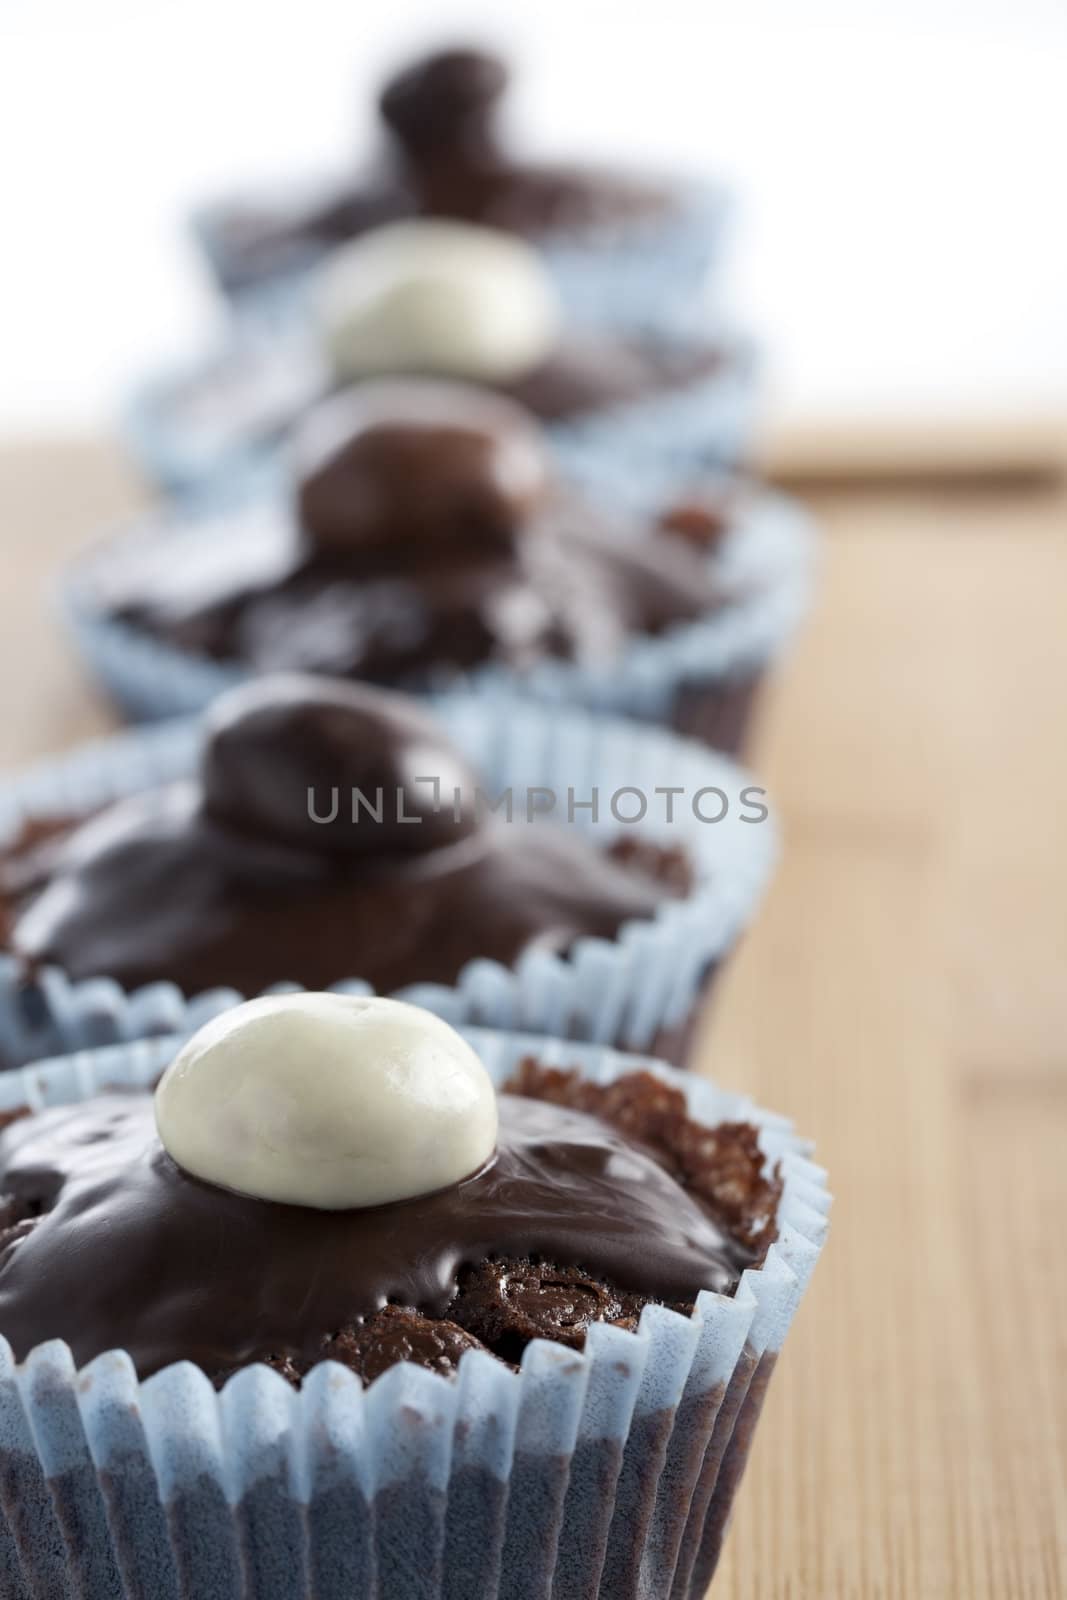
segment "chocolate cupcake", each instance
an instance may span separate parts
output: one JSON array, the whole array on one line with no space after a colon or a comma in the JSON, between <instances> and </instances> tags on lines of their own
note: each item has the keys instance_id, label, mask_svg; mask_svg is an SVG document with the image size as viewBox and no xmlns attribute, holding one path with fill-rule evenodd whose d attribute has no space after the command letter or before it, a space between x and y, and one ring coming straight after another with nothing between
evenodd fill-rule
<instances>
[{"instance_id":1,"label":"chocolate cupcake","mask_svg":"<svg viewBox=\"0 0 1067 1600\"><path fill-rule=\"evenodd\" d=\"M222 289L251 314L276 311L279 301L323 254L381 224L412 216L450 219L505 229L530 241L542 254L571 313L583 320L638 326L662 320L665 309L683 316L699 298L721 243L729 208L724 192L706 185L521 161L509 152L499 121L509 77L505 62L474 47L441 50L405 65L383 88L378 103L385 148L367 171L304 187L279 185L272 194L225 201L202 208L194 219L194 230Z\"/></svg>"},{"instance_id":2,"label":"chocolate cupcake","mask_svg":"<svg viewBox=\"0 0 1067 1600\"><path fill-rule=\"evenodd\" d=\"M568 323L552 284L536 254L521 239L471 224L413 220L374 230L335 254L309 279L303 310L276 328L234 328L222 344L190 363L151 378L136 390L125 412L127 440L144 471L169 492L201 491L269 475L286 432L320 398L340 386L384 375L409 374L479 382L524 405L541 419L561 470L593 485L624 462L667 483L673 473L735 462L748 447L756 396L754 359L747 342L720 334L587 331Z\"/></svg>"},{"instance_id":3,"label":"chocolate cupcake","mask_svg":"<svg viewBox=\"0 0 1067 1600\"><path fill-rule=\"evenodd\" d=\"M781 648L806 600L809 539L804 518L781 502L754 497L731 518L736 537L703 541L618 509L602 514L553 477L532 421L514 403L473 388L424 380L382 380L345 391L315 410L295 440L289 493L149 519L81 560L68 587L69 616L90 663L133 716L155 716L195 710L242 673L280 668L323 671L419 690L449 682L515 689L708 730L720 725L736 749L753 685L768 656ZM768 530L779 554L749 573L744 552L764 549Z\"/></svg>"},{"instance_id":4,"label":"chocolate cupcake","mask_svg":"<svg viewBox=\"0 0 1067 1600\"><path fill-rule=\"evenodd\" d=\"M458 1035L437 1019L397 1003L307 994L255 1002L219 1018L180 1051L164 1041L44 1065L1 1085L0 1184L7 1206L0 1264L0 1440L8 1465L8 1542L21 1583L56 1592L72 1562L93 1593L109 1572L112 1594L239 1595L250 1580L266 1598L351 1595L507 1597L521 1591L598 1596L701 1595L713 1568L767 1378L826 1231L822 1177L778 1118L644 1061L570 1048L562 1071L507 1035ZM29 1506L36 1512L36 1538L19 1537Z\"/></svg>"},{"instance_id":5,"label":"chocolate cupcake","mask_svg":"<svg viewBox=\"0 0 1067 1600\"><path fill-rule=\"evenodd\" d=\"M8 1066L43 1053L150 1032L190 1030L226 1004L283 982L317 988L347 982L417 997L455 1020L510 1021L536 1029L649 1044L682 1060L702 995L757 902L775 850L764 793L733 768L680 741L504 702L493 707L465 698L442 701L437 721L413 701L365 687L297 676L259 680L224 697L201 723L90 750L1 796L0 890L7 928L0 965L0 1059Z\"/></svg>"},{"instance_id":6,"label":"chocolate cupcake","mask_svg":"<svg viewBox=\"0 0 1067 1600\"><path fill-rule=\"evenodd\" d=\"M115 619L183 650L256 670L308 669L413 687L492 663L520 673L545 657L613 665L631 633L653 635L712 613L722 600L704 563L679 540L663 538L654 530L626 539L554 479L536 427L520 407L474 388L443 382L386 380L344 391L312 412L293 442L289 504L229 508L193 542L190 536L180 565L165 540L141 540L141 562L115 563L101 579L101 603Z\"/></svg>"}]
</instances>

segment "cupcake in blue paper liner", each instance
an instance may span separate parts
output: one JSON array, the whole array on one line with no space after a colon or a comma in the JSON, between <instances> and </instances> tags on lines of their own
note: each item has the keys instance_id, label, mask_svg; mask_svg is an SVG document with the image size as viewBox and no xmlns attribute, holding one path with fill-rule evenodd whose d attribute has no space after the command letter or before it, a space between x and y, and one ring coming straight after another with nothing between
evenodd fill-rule
<instances>
[{"instance_id":1,"label":"cupcake in blue paper liner","mask_svg":"<svg viewBox=\"0 0 1067 1600\"><path fill-rule=\"evenodd\" d=\"M663 326L691 313L706 291L710 270L721 256L731 207L725 191L705 183L634 176L587 167L538 164L519 160L507 150L499 120L509 72L503 61L474 48L441 50L407 65L385 85L378 101L386 147L370 169L312 183L275 185L273 191L204 205L193 218L193 231L219 284L247 318L267 325L299 314L304 276L326 253L377 226L414 216L476 223L508 231L532 244L542 255L571 318L590 326Z\"/></svg>"},{"instance_id":2,"label":"cupcake in blue paper liner","mask_svg":"<svg viewBox=\"0 0 1067 1600\"><path fill-rule=\"evenodd\" d=\"M590 331L568 321L546 268L529 245L500 231L464 223L414 219L372 230L331 257L308 279L301 314L269 324L235 325L221 345L196 360L152 377L135 391L124 412L126 437L140 467L166 491L201 493L272 475L289 432L319 400L336 389L385 375L410 374L478 382L527 407L540 419L562 470L585 480L620 463L662 474L736 462L748 448L758 396L753 351L746 341L691 323L674 331Z\"/></svg>"},{"instance_id":3,"label":"cupcake in blue paper liner","mask_svg":"<svg viewBox=\"0 0 1067 1600\"><path fill-rule=\"evenodd\" d=\"M8 1199L0 1290L0 1542L9 1593L190 1600L351 1600L516 1600L520 1596L700 1599L715 1567L768 1379L825 1237L829 1205L824 1176L787 1123L744 1100L640 1057L480 1029L460 1034L417 1008L380 1000L304 994L249 1003L217 1019L183 1047L165 1039L46 1062L0 1080L0 1179Z\"/></svg>"},{"instance_id":4,"label":"cupcake in blue paper liner","mask_svg":"<svg viewBox=\"0 0 1067 1600\"><path fill-rule=\"evenodd\" d=\"M447 1018L643 1048L682 1062L711 982L755 912L776 856L776 833L765 792L739 768L693 743L641 725L510 702L450 696L429 710L397 695L318 678L264 678L221 699L206 718L91 745L0 786L0 897L6 925L0 962L0 1064L152 1034L189 1032L237 999L282 985L376 990L415 999Z\"/></svg>"},{"instance_id":5,"label":"cupcake in blue paper liner","mask_svg":"<svg viewBox=\"0 0 1067 1600\"><path fill-rule=\"evenodd\" d=\"M146 718L192 711L242 674L282 669L312 670L424 692L447 683L582 704L671 723L725 749L740 749L760 676L786 645L808 602L813 545L806 517L789 503L740 488L726 502L688 477L675 480L684 502L653 509L657 486L640 465L621 463L610 494L583 495L560 480L527 413L497 394L443 380L392 379L365 383L316 406L294 441L287 489L150 516L79 560L66 586L67 616L91 667L132 717ZM621 505L626 484L634 484L645 509Z\"/></svg>"}]
</instances>

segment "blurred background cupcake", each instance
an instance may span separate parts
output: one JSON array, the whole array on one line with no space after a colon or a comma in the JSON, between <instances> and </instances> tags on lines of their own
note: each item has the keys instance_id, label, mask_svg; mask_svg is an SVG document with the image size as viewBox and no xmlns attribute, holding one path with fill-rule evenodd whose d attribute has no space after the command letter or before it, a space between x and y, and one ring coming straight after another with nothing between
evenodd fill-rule
<instances>
[{"instance_id":1,"label":"blurred background cupcake","mask_svg":"<svg viewBox=\"0 0 1067 1600\"><path fill-rule=\"evenodd\" d=\"M423 692L455 684L491 694L501 690L663 721L734 753L745 743L760 681L785 650L807 604L813 573L813 538L805 516L792 504L730 479L707 483L679 473L671 486L644 481L621 449L603 452L604 484L575 490L558 469L545 434L514 400L467 384L416 378L364 381L312 405L285 452L288 482L147 518L102 544L72 571L66 590L67 616L88 663L131 716L149 718L198 710L231 682L259 670L311 670Z\"/></svg>"},{"instance_id":2,"label":"blurred background cupcake","mask_svg":"<svg viewBox=\"0 0 1067 1600\"><path fill-rule=\"evenodd\" d=\"M509 72L505 59L482 48L454 44L400 65L376 95L379 152L348 172L301 187L282 176L260 193L203 206L195 213L194 230L219 284L244 313L285 320L300 299L302 273L335 248L383 224L409 217L440 218L504 229L530 241L545 261L569 316L579 323L634 328L669 325L691 313L706 286L707 271L721 250L729 209L726 193L710 184L522 157L504 129Z\"/></svg>"},{"instance_id":3,"label":"blurred background cupcake","mask_svg":"<svg viewBox=\"0 0 1067 1600\"><path fill-rule=\"evenodd\" d=\"M624 721L512 701L450 696L427 709L399 695L311 676L281 675L224 694L205 718L88 745L0 786L0 1071L45 1054L165 1032L186 1033L237 1000L289 985L402 994L456 1023L480 1023L649 1050L685 1065L712 986L757 912L777 855L777 834L766 793L749 775L694 743Z\"/></svg>"},{"instance_id":4,"label":"blurred background cupcake","mask_svg":"<svg viewBox=\"0 0 1067 1600\"><path fill-rule=\"evenodd\" d=\"M319 398L340 387L384 376L416 375L481 383L528 407L542 421L561 471L594 488L623 474L663 494L680 473L735 466L750 448L757 394L754 352L748 340L690 317L668 334L642 328L589 330L568 317L549 273L529 244L479 224L414 219L369 230L308 274L302 306L280 328L236 325L214 351L146 380L132 395L125 412L127 436L140 466L164 491L205 493L270 475L287 435Z\"/></svg>"}]
</instances>

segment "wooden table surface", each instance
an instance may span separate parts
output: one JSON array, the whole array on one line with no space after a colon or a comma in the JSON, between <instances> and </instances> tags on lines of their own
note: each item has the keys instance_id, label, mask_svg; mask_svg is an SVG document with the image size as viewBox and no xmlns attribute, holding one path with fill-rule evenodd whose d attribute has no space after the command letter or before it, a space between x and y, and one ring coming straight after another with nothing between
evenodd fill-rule
<instances>
[{"instance_id":1,"label":"wooden table surface","mask_svg":"<svg viewBox=\"0 0 1067 1600\"><path fill-rule=\"evenodd\" d=\"M755 757L784 819L785 860L762 917L725 979L703 1043L706 1069L794 1117L830 1168L836 1199L831 1240L774 1383L716 1592L723 1600L929 1600L1055 1600L1067 1594L1067 1255L1060 1230L1067 1208L1067 509L1062 490L987 487L979 491L822 491L815 502L828 530L821 597L808 631L774 687ZM111 452L93 444L0 451L0 523L6 581L0 605L0 736L5 767L107 726L106 710L83 686L48 613L47 586L59 557L133 502L134 489Z\"/></svg>"}]
</instances>

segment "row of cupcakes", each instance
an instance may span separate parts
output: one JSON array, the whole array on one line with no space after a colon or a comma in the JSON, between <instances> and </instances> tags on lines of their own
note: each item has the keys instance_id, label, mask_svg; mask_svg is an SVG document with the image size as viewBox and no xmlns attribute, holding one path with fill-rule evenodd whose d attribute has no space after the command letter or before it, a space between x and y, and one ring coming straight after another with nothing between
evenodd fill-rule
<instances>
[{"instance_id":1,"label":"row of cupcakes","mask_svg":"<svg viewBox=\"0 0 1067 1600\"><path fill-rule=\"evenodd\" d=\"M692 316L725 209L713 191L534 166L511 156L496 124L506 73L480 51L449 51L413 64L382 91L388 149L368 173L320 196L202 213L199 233L238 312L229 344L196 370L151 382L129 411L129 437L159 483L197 495L103 543L69 575L65 611L91 668L142 727L44 764L0 787L0 1589L15 1600L699 1600L713 1576L770 1374L827 1232L826 1178L784 1120L687 1073L695 1020L717 974L755 913L777 850L766 791L736 763L761 680L799 620L809 587L813 540L802 514L739 478L754 390L746 351L696 332Z\"/></svg>"},{"instance_id":2,"label":"row of cupcakes","mask_svg":"<svg viewBox=\"0 0 1067 1600\"><path fill-rule=\"evenodd\" d=\"M137 719L193 713L252 670L315 670L423 693L446 686L526 695L665 722L730 751L740 750L761 676L786 645L807 602L813 557L811 531L800 509L745 479L756 392L752 350L738 337L708 331L692 293L678 298L679 315L583 320L565 305L539 230L525 226L546 202L552 215L678 220L679 188L536 168L504 156L494 119L507 74L495 59L471 50L443 52L407 68L382 94L394 146L375 186L396 204L366 206L349 195L295 276L300 286L270 318L248 311L249 290L223 344L199 362L145 382L126 411L127 436L147 475L177 500L91 552L69 577L64 605L79 647L126 712ZM597 249L588 241L607 289L630 257L623 235L610 253ZM306 214L257 226L308 243L316 233ZM222 232L249 247L258 228L232 218ZM271 275L265 269L222 273L227 285ZM670 292L650 281L647 304L674 305Z\"/></svg>"},{"instance_id":3,"label":"row of cupcakes","mask_svg":"<svg viewBox=\"0 0 1067 1600\"><path fill-rule=\"evenodd\" d=\"M317 299L327 363L301 391L306 368L272 324L263 331L291 380L283 420L292 424L266 482L213 482L211 495L152 514L88 552L66 579L66 614L90 667L134 720L208 716L208 722L88 756L106 770L105 798L122 797L123 750L137 751L135 788L192 776L189 740L201 740L209 769L229 691L267 676L265 711L253 689L243 721L266 795L278 764L295 832L307 824L285 766L300 716L319 726L337 699L329 740L309 736L303 777L324 766L348 773L361 738L381 752L389 741L365 728L388 717L367 686L448 701L480 729L518 728L537 756L523 767L526 784L559 795L590 783L606 732L603 714L662 725L733 756L742 752L765 673L786 645L808 599L814 541L802 511L731 473L686 472L661 446L643 418L719 359L692 328L687 361L669 370L634 331L563 329L550 277L528 240L432 213L363 230L324 266ZM181 850L165 790L112 838L91 797L77 795L42 850L25 846L56 821L21 805L38 780L9 794L5 1046L12 1061L64 1041L133 1036L140 1028L181 1025L173 996L194 1015L205 994L254 994L276 983L367 982L391 992L436 983L463 1017L645 1047L683 1037L705 979L751 916L767 867L770 830L702 818L685 850L716 861L710 902L699 870L699 934L677 949L679 916L618 885L592 918L550 895L539 911L548 926L514 924L502 945L479 930L448 956L382 965L368 940L333 939L327 965L279 940L269 962L239 961L230 952L193 962L145 929L131 954L91 920L99 904L153 914L154 874L172 870L199 884L206 850L211 915L233 914L235 861L288 888L396 855L397 840L365 817L340 850L302 837L298 863L229 848L226 829L263 833L257 806L220 816L207 783L186 802ZM560 445L519 401L538 391L550 415L561 393L581 393L606 410L601 478L578 488ZM700 752L664 749L636 728L629 784L660 793L651 764L693 773L693 792L756 792L739 774L699 773ZM439 126L425 97L441 93L448 123L458 82L490 66L448 56L409 74L422 119ZM629 384L646 399L624 407L642 449L631 451L610 399ZM316 674L322 687L297 686L294 713L272 675ZM68 928L58 937L37 903L66 905ZM125 904L110 863L143 877ZM613 982L593 995L604 947L611 949ZM288 323L305 329L313 296L308 288ZM324 913L321 898L305 893L305 923ZM490 737L492 781L511 783L516 764L495 769ZM536 875L529 864L510 888L527 894ZM654 929L655 961L639 953ZM271 405L256 379L251 399Z\"/></svg>"},{"instance_id":4,"label":"row of cupcakes","mask_svg":"<svg viewBox=\"0 0 1067 1600\"><path fill-rule=\"evenodd\" d=\"M28 774L5 794L3 884L10 953L0 961L0 1048L5 1066L52 1048L78 1052L0 1075L0 1321L0 1445L10 1466L0 1486L0 1536L12 1593L280 1600L508 1600L521 1595L699 1598L712 1578L774 1362L826 1236L824 1177L782 1120L614 1042L687 1061L697 1009L755 909L776 852L765 792L727 759L661 728L459 694L428 708L394 693L318 678L262 678L223 697L204 718L125 734ZM368 970L409 1002L374 999L365 981L294 994L282 973L318 986L337 971ZM471 1081L484 1067L500 1094L495 1116Z\"/></svg>"}]
</instances>

